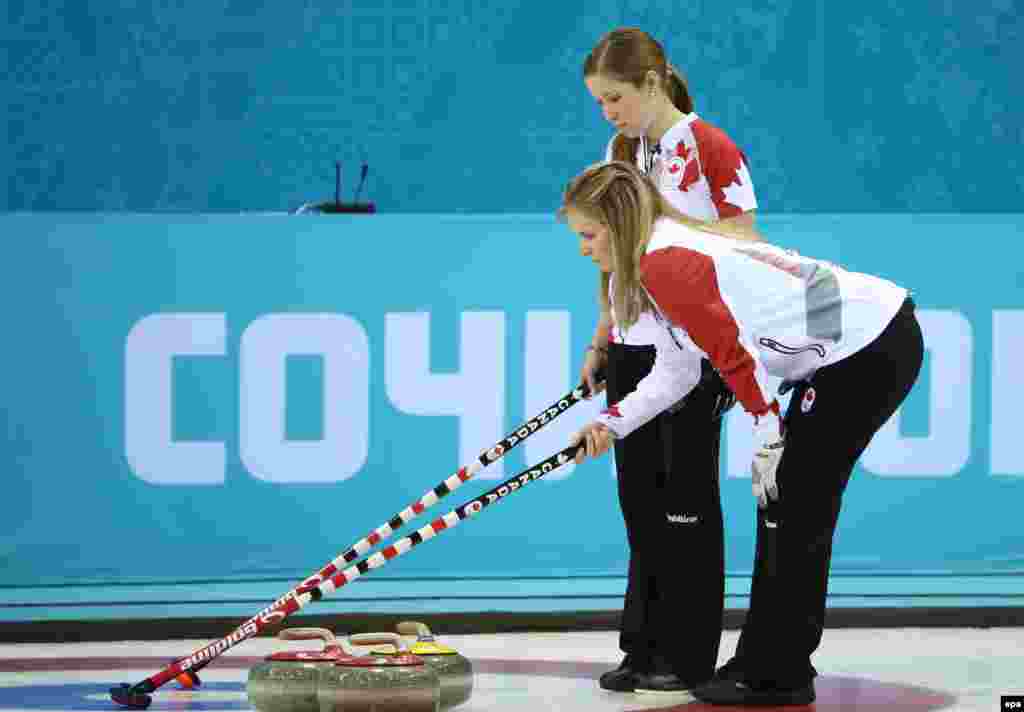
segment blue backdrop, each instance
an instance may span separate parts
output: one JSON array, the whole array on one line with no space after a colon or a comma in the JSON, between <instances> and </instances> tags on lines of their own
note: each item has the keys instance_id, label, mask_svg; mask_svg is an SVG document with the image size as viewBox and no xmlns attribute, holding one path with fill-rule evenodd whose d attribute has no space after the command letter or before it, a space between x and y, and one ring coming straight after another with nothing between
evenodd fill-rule
<instances>
[{"instance_id":1,"label":"blue backdrop","mask_svg":"<svg viewBox=\"0 0 1024 712\"><path fill-rule=\"evenodd\" d=\"M836 544L833 604L1020 604L1024 537L1019 526L1024 462L1016 419L1024 388L1015 366L1024 344L1020 235L1024 161L1024 100L1016 68L1024 63L1024 17L1019 0L853 5L814 0L667 3L632 0L551 3L480 0L122 3L10 0L0 11L0 103L6 140L0 142L0 213L8 335L1 353L0 618L246 614L319 566L571 387L593 319L590 265L573 263L573 240L550 216L566 180L602 154L610 131L580 80L581 60L604 31L627 24L651 30L687 76L700 114L732 135L749 156L766 234L773 241L897 280L916 291L929 350L921 380L900 414L868 450L849 490ZM340 594L340 607L572 609L618 606L626 555L609 461L560 472ZM753 546L748 423L737 413L726 424L723 470L731 606L743 601ZM436 508L442 512L558 448L595 405L579 406ZM363 219L223 214L277 211L333 196L335 160L343 162L343 198L351 200L361 164L370 166L362 196L392 214Z\"/></svg>"},{"instance_id":2,"label":"blue backdrop","mask_svg":"<svg viewBox=\"0 0 1024 712\"><path fill-rule=\"evenodd\" d=\"M910 0L900 3L843 3L809 0L655 2L650 0L594 0L553 3L536 0L305 0L289 3L235 0L196 3L8 0L0 12L0 101L5 139L0 144L0 210L221 211L282 209L333 195L335 159L344 162L344 196L351 200L362 161L371 167L364 194L388 212L549 212L567 178L602 154L610 132L581 82L581 60L603 33L622 23L654 32L689 79L699 114L725 129L747 153L762 209L771 212L1019 211L1024 178L1024 99L1016 67L1024 66L1024 17L1019 0Z\"/></svg>"},{"instance_id":3,"label":"blue backdrop","mask_svg":"<svg viewBox=\"0 0 1024 712\"><path fill-rule=\"evenodd\" d=\"M101 601L180 600L185 589L208 601L219 585L249 581L245 595L274 596L327 561L572 387L594 320L594 274L567 228L548 215L318 217L197 215L184 217L81 214L0 216L7 268L0 292L7 313L5 346L0 353L0 471L0 577L6 618L40 614L24 604L97 596L80 584L106 586ZM776 215L761 222L771 240L897 281L915 290L929 350L922 378L896 420L876 440L856 472L846 498L835 550L834 573L857 579L853 591L958 596L986 594L1020 602L1023 553L1024 452L1019 447L1019 404L1024 395L1018 367L1024 332L1020 238L1024 218L1017 216ZM606 459L544 479L367 578L407 577L426 584L398 593L509 598L535 576L549 606L554 595L618 596L626 555L610 460ZM753 554L753 504L749 484L749 422L734 412L728 422L722 475L732 589L741 593ZM429 512L436 516L558 449L596 404L576 407ZM985 251L966 249L982 239Z\"/></svg>"}]
</instances>

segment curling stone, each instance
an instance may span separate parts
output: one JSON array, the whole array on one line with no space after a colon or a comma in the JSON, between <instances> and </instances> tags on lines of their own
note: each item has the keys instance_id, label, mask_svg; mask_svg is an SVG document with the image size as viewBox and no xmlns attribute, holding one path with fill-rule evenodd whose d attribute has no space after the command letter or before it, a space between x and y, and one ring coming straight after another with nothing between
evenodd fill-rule
<instances>
[{"instance_id":1,"label":"curling stone","mask_svg":"<svg viewBox=\"0 0 1024 712\"><path fill-rule=\"evenodd\" d=\"M441 709L449 709L465 702L471 697L473 686L472 662L450 647L438 643L425 623L410 621L397 624L397 632L406 636L416 636L416 641L410 648L410 652L420 657L437 672L441 686Z\"/></svg>"},{"instance_id":2,"label":"curling stone","mask_svg":"<svg viewBox=\"0 0 1024 712\"><path fill-rule=\"evenodd\" d=\"M247 692L250 703L259 712L321 712L318 697L320 670L348 655L331 631L321 628L294 628L279 631L277 638L285 640L323 640L325 645L321 651L291 651L274 653L250 670L247 685Z\"/></svg>"},{"instance_id":3,"label":"curling stone","mask_svg":"<svg viewBox=\"0 0 1024 712\"><path fill-rule=\"evenodd\" d=\"M440 683L437 673L418 656L410 654L399 635L383 633L349 637L347 649L352 650L352 646L387 646L386 650L379 647L371 650L367 655L343 656L320 671L318 694L320 705L319 712L440 712Z\"/></svg>"}]
</instances>

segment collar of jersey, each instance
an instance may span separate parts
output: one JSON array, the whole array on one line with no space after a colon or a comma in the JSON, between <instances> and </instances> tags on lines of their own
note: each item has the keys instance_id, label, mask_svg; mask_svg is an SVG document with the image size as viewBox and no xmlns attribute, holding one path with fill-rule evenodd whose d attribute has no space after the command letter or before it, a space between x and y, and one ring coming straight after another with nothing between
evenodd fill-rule
<instances>
[{"instance_id":1,"label":"collar of jersey","mask_svg":"<svg viewBox=\"0 0 1024 712\"><path fill-rule=\"evenodd\" d=\"M685 115L662 136L659 142L660 154L663 160L667 157L675 155L675 147L682 138L683 133L688 129L691 124L700 117L694 112Z\"/></svg>"}]
</instances>

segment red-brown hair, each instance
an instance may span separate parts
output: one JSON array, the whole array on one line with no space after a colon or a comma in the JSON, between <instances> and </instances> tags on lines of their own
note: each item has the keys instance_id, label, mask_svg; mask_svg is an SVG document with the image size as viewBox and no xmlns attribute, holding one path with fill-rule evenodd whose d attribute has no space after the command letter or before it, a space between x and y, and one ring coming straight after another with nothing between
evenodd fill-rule
<instances>
[{"instance_id":1,"label":"red-brown hair","mask_svg":"<svg viewBox=\"0 0 1024 712\"><path fill-rule=\"evenodd\" d=\"M595 74L630 84L639 89L643 88L648 72L652 71L660 78L662 87L674 105L685 114L693 113L694 106L686 81L680 72L669 64L662 45L647 33L637 28L624 27L615 29L603 36L587 56L583 66L584 79ZM615 139L612 150L612 159L634 163L639 139L631 139L619 134Z\"/></svg>"}]
</instances>

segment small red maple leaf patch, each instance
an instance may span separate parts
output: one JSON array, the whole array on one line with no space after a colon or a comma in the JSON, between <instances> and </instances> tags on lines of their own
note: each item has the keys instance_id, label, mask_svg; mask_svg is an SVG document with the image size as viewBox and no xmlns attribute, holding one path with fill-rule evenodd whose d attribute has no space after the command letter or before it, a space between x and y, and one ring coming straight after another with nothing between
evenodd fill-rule
<instances>
[{"instance_id":1,"label":"small red maple leaf patch","mask_svg":"<svg viewBox=\"0 0 1024 712\"><path fill-rule=\"evenodd\" d=\"M693 185L698 182L700 175L698 163L695 159L686 164L682 178L679 184L679 189L685 192Z\"/></svg>"}]
</instances>

